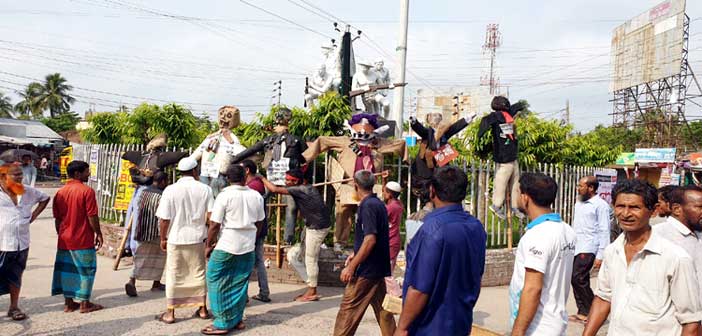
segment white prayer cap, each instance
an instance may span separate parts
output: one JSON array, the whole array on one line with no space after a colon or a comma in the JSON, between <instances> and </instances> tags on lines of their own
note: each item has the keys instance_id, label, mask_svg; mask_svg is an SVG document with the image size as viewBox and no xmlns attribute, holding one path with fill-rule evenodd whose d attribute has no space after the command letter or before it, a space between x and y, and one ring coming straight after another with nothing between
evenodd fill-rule
<instances>
[{"instance_id":1,"label":"white prayer cap","mask_svg":"<svg viewBox=\"0 0 702 336\"><path fill-rule=\"evenodd\" d=\"M178 162L177 169L179 171L188 171L192 170L197 167L198 164L196 160L190 157L185 157Z\"/></svg>"},{"instance_id":2,"label":"white prayer cap","mask_svg":"<svg viewBox=\"0 0 702 336\"><path fill-rule=\"evenodd\" d=\"M400 184L399 183L394 181L389 181L385 186L388 190L400 193L402 192L402 188Z\"/></svg>"}]
</instances>

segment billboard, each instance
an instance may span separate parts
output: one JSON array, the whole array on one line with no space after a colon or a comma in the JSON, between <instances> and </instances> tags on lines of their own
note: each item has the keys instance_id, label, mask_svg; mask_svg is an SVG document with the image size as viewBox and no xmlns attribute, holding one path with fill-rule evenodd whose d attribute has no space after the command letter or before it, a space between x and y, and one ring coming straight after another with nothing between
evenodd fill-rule
<instances>
[{"instance_id":1,"label":"billboard","mask_svg":"<svg viewBox=\"0 0 702 336\"><path fill-rule=\"evenodd\" d=\"M635 148L635 162L640 163L674 163L676 154L676 148Z\"/></svg>"},{"instance_id":2,"label":"billboard","mask_svg":"<svg viewBox=\"0 0 702 336\"><path fill-rule=\"evenodd\" d=\"M614 29L611 46L611 62L613 69L610 91L616 91L675 75L680 73L683 47L683 25L685 17L685 0L667 0L647 11L619 26Z\"/></svg>"}]
</instances>

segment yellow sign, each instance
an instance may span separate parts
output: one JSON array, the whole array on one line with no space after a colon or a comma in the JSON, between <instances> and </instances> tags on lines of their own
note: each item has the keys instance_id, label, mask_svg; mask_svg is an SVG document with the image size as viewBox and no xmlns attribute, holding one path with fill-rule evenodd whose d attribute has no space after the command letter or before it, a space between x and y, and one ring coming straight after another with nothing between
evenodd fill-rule
<instances>
[{"instance_id":1,"label":"yellow sign","mask_svg":"<svg viewBox=\"0 0 702 336\"><path fill-rule=\"evenodd\" d=\"M114 210L127 210L133 196L135 190L135 186L132 181L129 169L135 165L130 162L122 159L120 165L118 182L116 195L114 205Z\"/></svg>"},{"instance_id":2,"label":"yellow sign","mask_svg":"<svg viewBox=\"0 0 702 336\"><path fill-rule=\"evenodd\" d=\"M68 179L67 172L67 167L69 163L73 160L73 148L69 146L63 149L60 154L59 159L60 179L61 183L65 183Z\"/></svg>"}]
</instances>

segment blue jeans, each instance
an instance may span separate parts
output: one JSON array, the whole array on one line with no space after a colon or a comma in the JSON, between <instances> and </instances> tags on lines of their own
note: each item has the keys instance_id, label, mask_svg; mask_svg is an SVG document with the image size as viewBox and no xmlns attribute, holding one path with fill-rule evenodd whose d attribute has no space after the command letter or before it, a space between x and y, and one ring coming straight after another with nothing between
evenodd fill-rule
<instances>
[{"instance_id":1,"label":"blue jeans","mask_svg":"<svg viewBox=\"0 0 702 336\"><path fill-rule=\"evenodd\" d=\"M257 275L259 288L259 297L264 298L268 298L270 294L264 257L264 241L265 237L261 237L256 240L255 249L255 260L254 267L257 271Z\"/></svg>"},{"instance_id":2,"label":"blue jeans","mask_svg":"<svg viewBox=\"0 0 702 336\"><path fill-rule=\"evenodd\" d=\"M286 204L285 225L284 232L284 241L292 245L294 242L295 231L297 219L297 213L298 209L295 202L293 197L290 195L284 195L284 201Z\"/></svg>"},{"instance_id":3,"label":"blue jeans","mask_svg":"<svg viewBox=\"0 0 702 336\"><path fill-rule=\"evenodd\" d=\"M215 199L222 189L223 189L227 186L227 182L225 176L220 174L217 178L212 178L205 176L200 176L199 181L211 187L211 188L213 192L213 197L215 197Z\"/></svg>"}]
</instances>

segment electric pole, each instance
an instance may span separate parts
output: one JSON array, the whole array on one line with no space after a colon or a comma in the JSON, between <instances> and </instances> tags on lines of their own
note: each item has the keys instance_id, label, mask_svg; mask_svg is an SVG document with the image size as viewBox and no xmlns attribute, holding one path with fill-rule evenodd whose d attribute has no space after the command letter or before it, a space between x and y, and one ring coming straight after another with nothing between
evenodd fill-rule
<instances>
[{"instance_id":1,"label":"electric pole","mask_svg":"<svg viewBox=\"0 0 702 336\"><path fill-rule=\"evenodd\" d=\"M407 47L408 16L409 14L409 0L400 0L400 29L398 45L396 49L398 56L398 82L403 83L405 82ZM395 132L395 136L398 137L402 135L403 121L404 95L405 89L404 85L399 87L395 87L394 93L392 117L396 123Z\"/></svg>"},{"instance_id":2,"label":"electric pole","mask_svg":"<svg viewBox=\"0 0 702 336\"><path fill-rule=\"evenodd\" d=\"M570 124L570 107L569 100L566 100L565 117L565 122L566 124Z\"/></svg>"}]
</instances>

